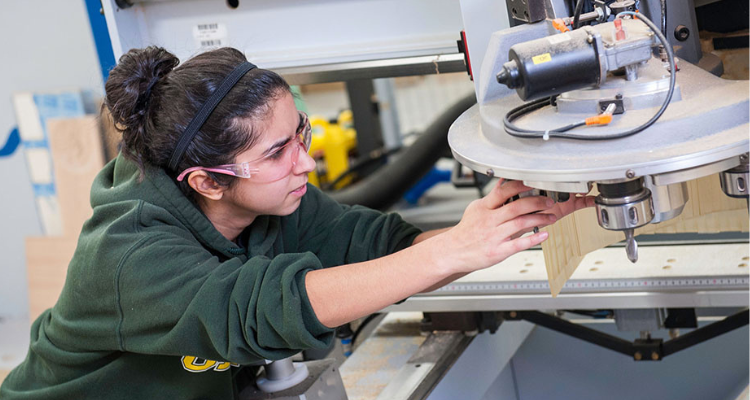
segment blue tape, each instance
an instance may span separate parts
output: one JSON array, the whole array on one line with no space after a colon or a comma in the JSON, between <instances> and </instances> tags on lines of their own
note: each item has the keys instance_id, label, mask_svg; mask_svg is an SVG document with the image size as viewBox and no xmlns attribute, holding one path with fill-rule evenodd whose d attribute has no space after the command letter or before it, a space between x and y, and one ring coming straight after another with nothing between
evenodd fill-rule
<instances>
[{"instance_id":1,"label":"blue tape","mask_svg":"<svg viewBox=\"0 0 750 400\"><path fill-rule=\"evenodd\" d=\"M14 153L20 144L20 135L17 127L14 127L11 131L5 144L0 150L0 157L4 157L9 156Z\"/></svg>"},{"instance_id":2,"label":"blue tape","mask_svg":"<svg viewBox=\"0 0 750 400\"><path fill-rule=\"evenodd\" d=\"M39 93L33 94L33 98L39 117L39 121L42 128L42 136L40 139L28 140L22 140L18 131L19 140L26 150L33 149L45 149L49 151L49 147L47 127L47 120L51 118L68 118L81 116L85 115L85 109L82 95L80 92L70 91L72 92L48 93ZM51 182L43 184L31 184L35 197L52 197L56 196L56 189L53 173ZM54 170L53 162L50 159L50 164Z\"/></svg>"},{"instance_id":3,"label":"blue tape","mask_svg":"<svg viewBox=\"0 0 750 400\"><path fill-rule=\"evenodd\" d=\"M56 194L56 189L54 183L49 183L45 184L33 184L32 186L35 197L54 197Z\"/></svg>"}]
</instances>

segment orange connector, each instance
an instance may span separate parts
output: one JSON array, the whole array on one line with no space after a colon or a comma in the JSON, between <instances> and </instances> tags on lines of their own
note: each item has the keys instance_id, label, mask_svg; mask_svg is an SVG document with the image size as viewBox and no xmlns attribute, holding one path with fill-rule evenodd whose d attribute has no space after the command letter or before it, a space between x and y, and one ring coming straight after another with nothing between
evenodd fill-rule
<instances>
[{"instance_id":1,"label":"orange connector","mask_svg":"<svg viewBox=\"0 0 750 400\"><path fill-rule=\"evenodd\" d=\"M559 18L552 20L552 23L553 27L562 33L568 32L569 30L565 23L564 23L563 19Z\"/></svg>"},{"instance_id":2,"label":"orange connector","mask_svg":"<svg viewBox=\"0 0 750 400\"><path fill-rule=\"evenodd\" d=\"M609 124L612 120L612 114L610 114L604 113L606 114L602 114L587 118L585 120L586 125L604 125Z\"/></svg>"}]
</instances>

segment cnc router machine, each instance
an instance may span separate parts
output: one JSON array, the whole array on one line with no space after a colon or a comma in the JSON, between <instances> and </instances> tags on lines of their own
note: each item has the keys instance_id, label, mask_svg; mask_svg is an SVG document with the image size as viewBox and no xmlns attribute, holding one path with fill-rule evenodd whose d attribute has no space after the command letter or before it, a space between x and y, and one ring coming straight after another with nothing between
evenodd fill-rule
<instances>
[{"instance_id":1,"label":"cnc router machine","mask_svg":"<svg viewBox=\"0 0 750 400\"><path fill-rule=\"evenodd\" d=\"M553 249L525 251L488 270L477 272L434 292L417 295L385 310L393 312L340 368L349 398L544 398L664 398L723 398L734 389L747 387L748 257L747 232L748 130L748 82L720 79L722 65L716 56L701 51L693 1L589 1L590 10L576 9L574 1L554 0L318 1L102 0L116 59L129 49L153 44L164 46L182 59L213 45L239 47L256 65L277 71L292 84L470 71L478 103L458 117L447 135L454 158L477 174L521 181L538 193L562 202L576 193L596 191L595 226L578 223L579 240L615 233L622 244L583 251L553 283L549 265L562 256ZM345 398L338 371L329 363L303 367L288 360L270 366L264 378L275 394L247 391L244 398ZM702 218L693 233L675 222L681 217ZM561 362L573 351L589 369ZM731 219L731 223L701 231L712 218ZM673 226L671 234L636 236L641 232L659 232L659 226ZM408 335L387 335L400 321ZM704 374L706 381L685 380L681 374ZM710 179L726 201L705 187ZM462 30L463 54L454 45ZM467 201L465 194L456 195L458 204ZM595 394L599 387L618 389ZM678 329L700 327L681 335ZM553 379L570 383L565 389Z\"/></svg>"}]
</instances>

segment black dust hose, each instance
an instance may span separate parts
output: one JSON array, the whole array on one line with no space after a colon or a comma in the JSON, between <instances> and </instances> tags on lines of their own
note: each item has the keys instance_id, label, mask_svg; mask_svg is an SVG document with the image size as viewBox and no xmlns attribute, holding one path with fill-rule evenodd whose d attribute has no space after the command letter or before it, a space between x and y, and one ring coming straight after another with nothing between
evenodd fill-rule
<instances>
[{"instance_id":1,"label":"black dust hose","mask_svg":"<svg viewBox=\"0 0 750 400\"><path fill-rule=\"evenodd\" d=\"M357 204L376 209L384 210L396 203L411 187L419 181L448 150L447 134L450 126L462 113L476 103L476 95L472 93L450 107L431 124L426 129L415 142L401 153L397 159L382 167L361 181L354 185L330 194L331 197L340 203L352 205Z\"/></svg>"}]
</instances>

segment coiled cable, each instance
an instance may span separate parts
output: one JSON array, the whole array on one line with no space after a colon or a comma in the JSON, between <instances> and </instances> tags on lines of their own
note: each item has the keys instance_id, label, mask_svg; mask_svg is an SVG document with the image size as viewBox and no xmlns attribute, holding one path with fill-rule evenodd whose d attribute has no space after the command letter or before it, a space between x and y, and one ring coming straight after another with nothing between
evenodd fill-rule
<instances>
[{"instance_id":1,"label":"coiled cable","mask_svg":"<svg viewBox=\"0 0 750 400\"><path fill-rule=\"evenodd\" d=\"M581 140L601 140L621 138L633 135L642 131L654 124L662 115L671 101L675 87L676 75L676 65L674 59L674 53L666 38L654 23L641 14L629 11L625 11L617 14L616 18L620 18L624 15L630 15L643 21L656 35L666 50L670 67L670 80L668 92L661 107L653 117L636 128L618 133L602 135L569 133L572 129L586 125L585 121L581 121L561 127L543 131L523 129L516 126L513 121L524 115L552 104L555 99L554 95L524 104L509 111L504 118L504 125L506 132L512 136L523 138L542 138L546 140L552 137Z\"/></svg>"}]
</instances>

